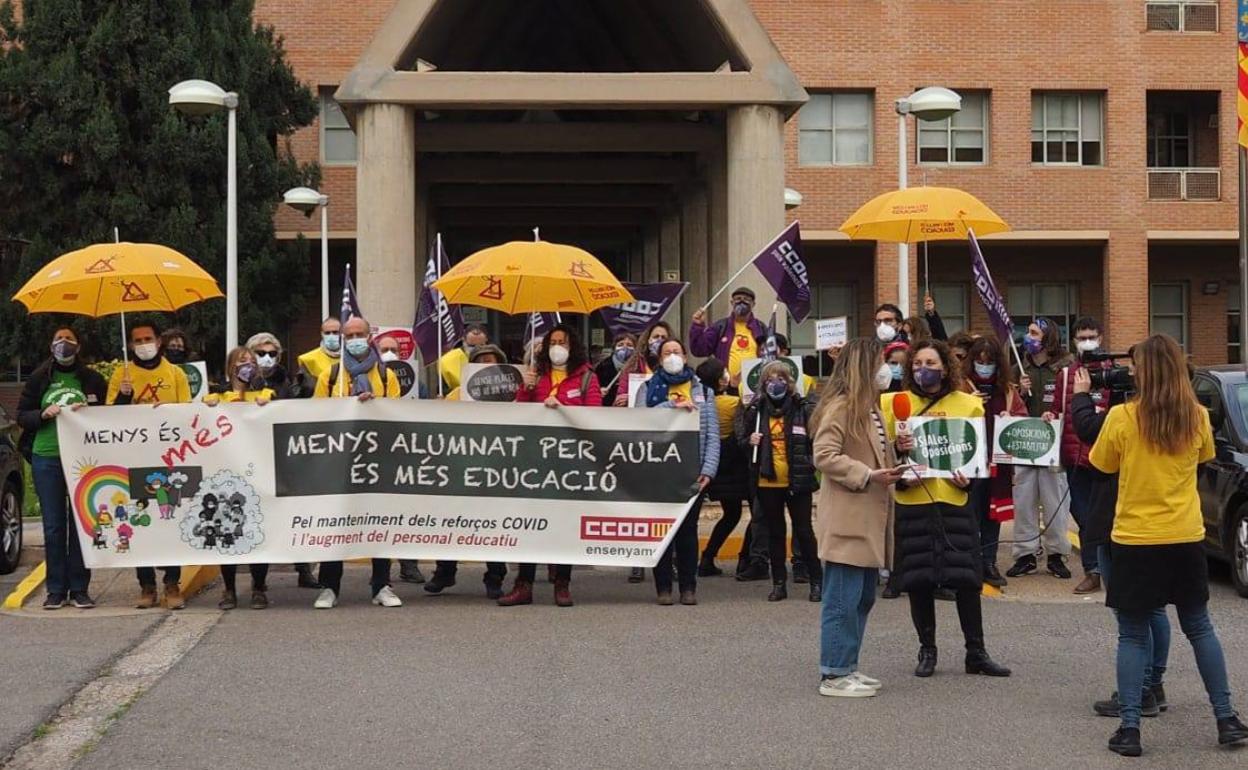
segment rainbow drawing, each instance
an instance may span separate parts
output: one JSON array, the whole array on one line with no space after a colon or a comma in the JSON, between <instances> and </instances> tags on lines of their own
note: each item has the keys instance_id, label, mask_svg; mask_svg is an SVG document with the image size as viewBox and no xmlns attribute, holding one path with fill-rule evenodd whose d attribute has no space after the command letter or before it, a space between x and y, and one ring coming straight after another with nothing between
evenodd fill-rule
<instances>
[{"instance_id":1,"label":"rainbow drawing","mask_svg":"<svg viewBox=\"0 0 1248 770\"><path fill-rule=\"evenodd\" d=\"M113 509L110 498L119 491L129 500L129 470L123 466L113 465L101 465L78 468L79 480L75 487L72 499L75 512L83 533L89 537L93 535L97 524L97 512L100 505L107 506L107 510L111 513Z\"/></svg>"}]
</instances>

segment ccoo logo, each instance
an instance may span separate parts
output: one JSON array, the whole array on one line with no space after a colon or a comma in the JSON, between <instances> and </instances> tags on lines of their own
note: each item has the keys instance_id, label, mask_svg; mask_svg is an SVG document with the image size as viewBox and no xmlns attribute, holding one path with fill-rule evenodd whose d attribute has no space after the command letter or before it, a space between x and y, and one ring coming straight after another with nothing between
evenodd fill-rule
<instances>
[{"instance_id":1,"label":"ccoo logo","mask_svg":"<svg viewBox=\"0 0 1248 770\"><path fill-rule=\"evenodd\" d=\"M634 518L581 516L581 540L590 540L658 542L663 540L676 521L670 518L659 519L655 518L644 519Z\"/></svg>"}]
</instances>

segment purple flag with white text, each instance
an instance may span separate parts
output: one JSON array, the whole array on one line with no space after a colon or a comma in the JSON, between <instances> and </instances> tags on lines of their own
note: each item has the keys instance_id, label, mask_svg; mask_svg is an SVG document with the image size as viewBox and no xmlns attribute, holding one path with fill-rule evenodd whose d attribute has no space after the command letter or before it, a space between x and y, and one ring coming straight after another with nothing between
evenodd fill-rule
<instances>
[{"instance_id":1,"label":"purple flag with white text","mask_svg":"<svg viewBox=\"0 0 1248 770\"><path fill-rule=\"evenodd\" d=\"M808 272L801 254L800 224L795 221L758 253L752 261L776 292L779 300L785 304L795 322L800 323L809 315L811 302Z\"/></svg>"},{"instance_id":2,"label":"purple flag with white text","mask_svg":"<svg viewBox=\"0 0 1248 770\"><path fill-rule=\"evenodd\" d=\"M986 308L989 319L1002 342L1009 342L1012 338L1012 321L1001 296L996 288L977 240L973 232L968 231L971 251L973 280L980 299Z\"/></svg>"},{"instance_id":3,"label":"purple flag with white text","mask_svg":"<svg viewBox=\"0 0 1248 770\"><path fill-rule=\"evenodd\" d=\"M460 308L450 306L442 293L432 288L432 284L449 269L449 260L439 237L430 252L415 323L412 332L423 361L430 362L437 360L439 348L439 333L441 337L441 350L445 352L454 347L464 334L464 325Z\"/></svg>"},{"instance_id":4,"label":"purple flag with white text","mask_svg":"<svg viewBox=\"0 0 1248 770\"><path fill-rule=\"evenodd\" d=\"M624 332L640 334L663 317L689 286L689 282L672 282L649 284L631 283L625 282L624 285L634 297L635 301L602 308L600 312L607 328L613 336Z\"/></svg>"}]
</instances>

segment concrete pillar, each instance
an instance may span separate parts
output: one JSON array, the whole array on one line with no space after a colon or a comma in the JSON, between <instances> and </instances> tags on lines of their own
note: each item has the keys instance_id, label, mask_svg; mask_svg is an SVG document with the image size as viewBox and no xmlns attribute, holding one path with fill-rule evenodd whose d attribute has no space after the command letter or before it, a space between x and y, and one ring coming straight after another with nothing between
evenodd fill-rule
<instances>
[{"instance_id":1,"label":"concrete pillar","mask_svg":"<svg viewBox=\"0 0 1248 770\"><path fill-rule=\"evenodd\" d=\"M726 151L721 147L711 152L706 170L707 181L708 217L709 285L704 293L691 295L692 309L700 307L732 274L729 269L728 228L728 196ZM708 315L714 318L721 318L729 312L729 297L721 297L708 309Z\"/></svg>"},{"instance_id":2,"label":"concrete pillar","mask_svg":"<svg viewBox=\"0 0 1248 770\"><path fill-rule=\"evenodd\" d=\"M657 282L659 279L661 243L660 238L660 226L657 220L646 224L644 228L643 255L643 265L642 282L647 283Z\"/></svg>"},{"instance_id":3,"label":"concrete pillar","mask_svg":"<svg viewBox=\"0 0 1248 770\"><path fill-rule=\"evenodd\" d=\"M776 106L748 105L729 109L727 124L728 262L730 276L784 229L784 119ZM733 284L750 286L757 293L756 316L768 318L776 298L774 292L757 270L749 269Z\"/></svg>"},{"instance_id":4,"label":"concrete pillar","mask_svg":"<svg viewBox=\"0 0 1248 770\"><path fill-rule=\"evenodd\" d=\"M697 188L689 192L683 199L681 219L682 227L682 243L681 280L689 282L690 286L682 296L675 309L670 312L668 318L672 321L678 318L682 336L686 333L693 311L715 290L710 285L709 269L708 212L708 194L705 189Z\"/></svg>"},{"instance_id":5,"label":"concrete pillar","mask_svg":"<svg viewBox=\"0 0 1248 770\"><path fill-rule=\"evenodd\" d=\"M638 237L629 242L627 281L641 283L643 278L643 247L641 238Z\"/></svg>"},{"instance_id":6,"label":"concrete pillar","mask_svg":"<svg viewBox=\"0 0 1248 770\"><path fill-rule=\"evenodd\" d=\"M1149 303L1149 265L1147 240L1142 230L1112 231L1106 246L1104 262L1104 290L1105 326L1108 337L1107 347L1113 350L1124 350L1130 345L1147 337L1150 332Z\"/></svg>"},{"instance_id":7,"label":"concrete pillar","mask_svg":"<svg viewBox=\"0 0 1248 770\"><path fill-rule=\"evenodd\" d=\"M680 211L678 207L676 209L664 214L660 228L660 260L659 271L655 281L663 281L667 272L672 271L679 272L681 263L682 241L682 229Z\"/></svg>"},{"instance_id":8,"label":"concrete pillar","mask_svg":"<svg viewBox=\"0 0 1248 770\"><path fill-rule=\"evenodd\" d=\"M406 107L390 104L368 104L359 111L357 119L357 273L361 306L371 322L378 325L411 325L415 316L419 283L424 271L416 259L417 217L415 150L415 114Z\"/></svg>"}]
</instances>

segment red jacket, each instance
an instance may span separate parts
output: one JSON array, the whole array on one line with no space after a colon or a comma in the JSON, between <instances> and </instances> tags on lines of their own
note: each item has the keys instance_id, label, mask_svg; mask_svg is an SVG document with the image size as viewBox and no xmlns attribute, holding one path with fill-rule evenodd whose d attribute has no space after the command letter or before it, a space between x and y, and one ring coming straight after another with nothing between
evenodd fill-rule
<instances>
[{"instance_id":1,"label":"red jacket","mask_svg":"<svg viewBox=\"0 0 1248 770\"><path fill-rule=\"evenodd\" d=\"M552 380L549 372L539 377L533 389L521 388L517 393L516 402L545 402L553 391L560 404L567 406L602 406L602 398L600 385L596 376L588 364L584 364L576 370L570 373L556 388L552 388Z\"/></svg>"},{"instance_id":2,"label":"red jacket","mask_svg":"<svg viewBox=\"0 0 1248 770\"><path fill-rule=\"evenodd\" d=\"M1066 376L1064 381L1058 383L1061 408L1060 414L1063 418L1060 457L1062 466L1068 469L1075 467L1092 467L1089 458L1091 445L1080 441L1076 431L1071 406L1075 375L1081 369L1086 368L1080 363L1076 362L1064 370ZM1097 390L1093 389L1090 394L1098 412L1109 409L1110 391L1106 389ZM1089 369L1109 369L1113 363L1107 361L1093 364Z\"/></svg>"}]
</instances>

